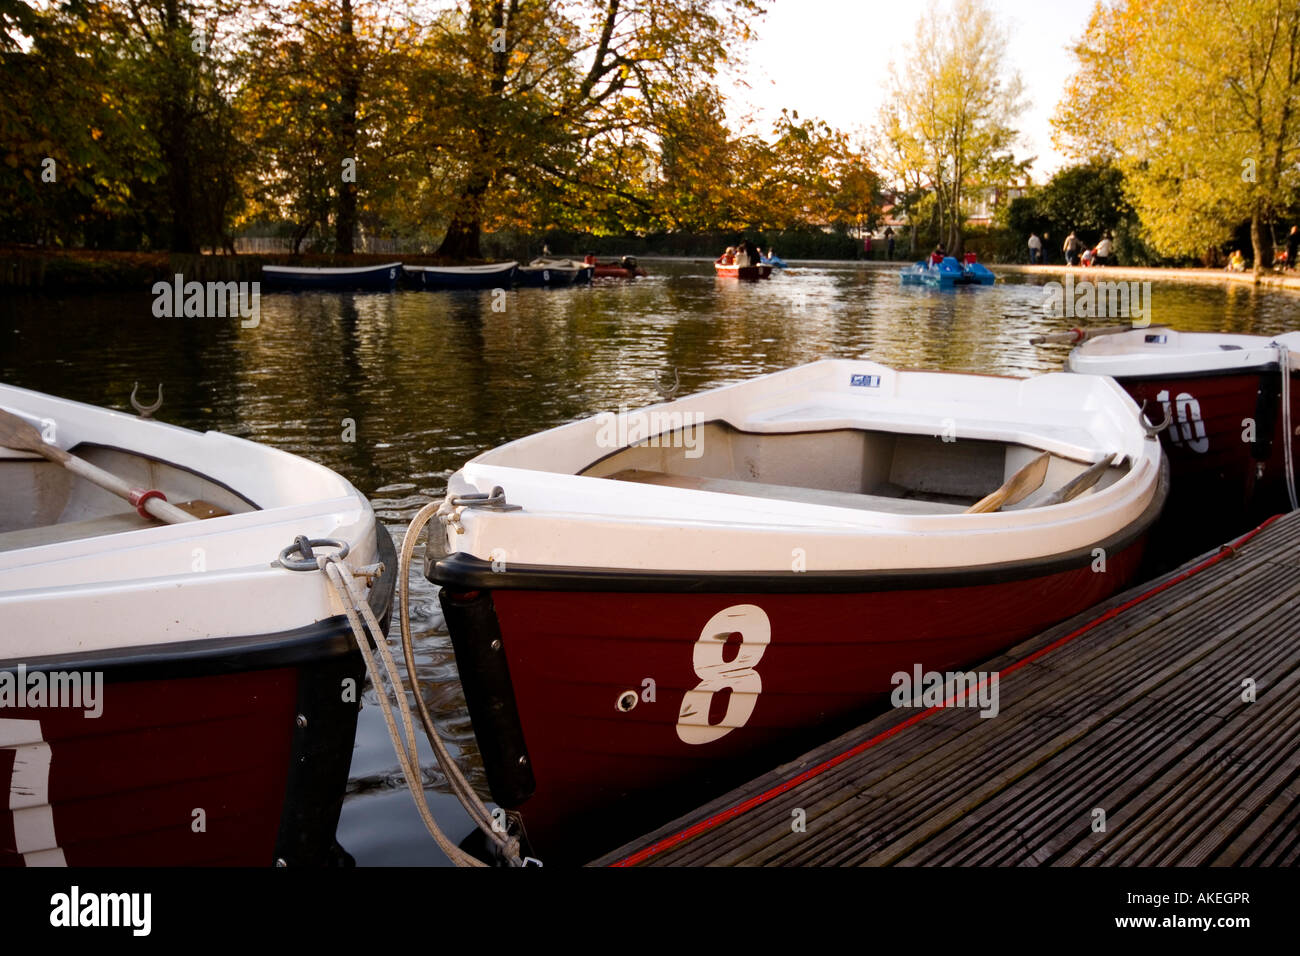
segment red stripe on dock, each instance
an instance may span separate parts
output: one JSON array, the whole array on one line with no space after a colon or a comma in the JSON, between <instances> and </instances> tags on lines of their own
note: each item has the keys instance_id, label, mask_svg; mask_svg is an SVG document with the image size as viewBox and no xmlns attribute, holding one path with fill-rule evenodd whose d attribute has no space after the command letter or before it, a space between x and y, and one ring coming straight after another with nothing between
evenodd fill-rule
<instances>
[{"instance_id":1,"label":"red stripe on dock","mask_svg":"<svg viewBox=\"0 0 1300 956\"><path fill-rule=\"evenodd\" d=\"M723 823L736 818L826 772L949 706L957 698L953 697L940 706L931 707L827 760L769 789L613 863L610 867L629 867L634 866L705 833ZM1071 632L1008 666L999 672L999 679L1060 648L1105 622L1206 570L1234 554L1241 547L1283 516L1275 515L1200 563L1102 614Z\"/></svg>"}]
</instances>

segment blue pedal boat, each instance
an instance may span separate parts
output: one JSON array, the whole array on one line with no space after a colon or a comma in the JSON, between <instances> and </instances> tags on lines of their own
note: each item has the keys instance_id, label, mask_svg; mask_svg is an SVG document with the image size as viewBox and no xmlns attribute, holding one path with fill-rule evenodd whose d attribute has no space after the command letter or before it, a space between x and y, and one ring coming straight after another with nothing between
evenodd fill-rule
<instances>
[{"instance_id":1,"label":"blue pedal boat","mask_svg":"<svg viewBox=\"0 0 1300 956\"><path fill-rule=\"evenodd\" d=\"M262 266L262 280L270 289L291 290L362 291L391 292L395 289L402 272L402 265L399 261L372 266L352 267L328 267Z\"/></svg>"},{"instance_id":2,"label":"blue pedal boat","mask_svg":"<svg viewBox=\"0 0 1300 956\"><path fill-rule=\"evenodd\" d=\"M513 261L483 265L456 267L424 266L405 266L404 271L414 287L428 290L485 289L508 287L512 282L519 264Z\"/></svg>"},{"instance_id":3,"label":"blue pedal boat","mask_svg":"<svg viewBox=\"0 0 1300 956\"><path fill-rule=\"evenodd\" d=\"M950 256L935 264L925 261L919 261L900 272L900 280L903 285L925 285L933 287L948 288L966 285L993 285L997 277L982 264L972 261L963 263Z\"/></svg>"}]
</instances>

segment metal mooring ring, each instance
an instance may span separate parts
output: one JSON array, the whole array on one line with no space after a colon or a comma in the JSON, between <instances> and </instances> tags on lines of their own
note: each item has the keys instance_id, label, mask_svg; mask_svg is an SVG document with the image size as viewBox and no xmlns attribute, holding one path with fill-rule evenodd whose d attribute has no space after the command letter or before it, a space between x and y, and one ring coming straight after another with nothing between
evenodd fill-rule
<instances>
[{"instance_id":1,"label":"metal mooring ring","mask_svg":"<svg viewBox=\"0 0 1300 956\"><path fill-rule=\"evenodd\" d=\"M292 544L281 551L278 560L279 564L286 569L297 571L313 571L318 569L317 558L312 549L316 547L328 547L338 549L337 557L341 559L346 557L349 551L349 545L345 542L335 539L324 538L318 539L310 539L300 534ZM301 557L294 559L289 557L296 552Z\"/></svg>"}]
</instances>

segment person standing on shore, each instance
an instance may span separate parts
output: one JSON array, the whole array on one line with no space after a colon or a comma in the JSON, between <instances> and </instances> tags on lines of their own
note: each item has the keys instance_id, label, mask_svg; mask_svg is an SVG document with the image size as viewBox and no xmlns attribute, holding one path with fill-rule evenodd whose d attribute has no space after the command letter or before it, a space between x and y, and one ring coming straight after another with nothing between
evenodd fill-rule
<instances>
[{"instance_id":1,"label":"person standing on shore","mask_svg":"<svg viewBox=\"0 0 1300 956\"><path fill-rule=\"evenodd\" d=\"M886 240L887 250L887 259L892 261L894 255L895 243L894 232L890 226L886 226L883 235Z\"/></svg>"},{"instance_id":2,"label":"person standing on shore","mask_svg":"<svg viewBox=\"0 0 1300 956\"><path fill-rule=\"evenodd\" d=\"M1286 243L1286 269L1296 269L1296 263L1297 249L1300 244L1300 226L1293 225L1288 235Z\"/></svg>"},{"instance_id":3,"label":"person standing on shore","mask_svg":"<svg viewBox=\"0 0 1300 956\"><path fill-rule=\"evenodd\" d=\"M1113 240L1110 232L1108 230L1104 235L1101 241L1096 248L1096 255L1094 261L1094 265L1103 266L1110 264L1113 254Z\"/></svg>"},{"instance_id":4,"label":"person standing on shore","mask_svg":"<svg viewBox=\"0 0 1300 956\"><path fill-rule=\"evenodd\" d=\"M1031 233L1028 242L1030 265L1036 265L1041 264L1043 243L1036 233Z\"/></svg>"},{"instance_id":5,"label":"person standing on shore","mask_svg":"<svg viewBox=\"0 0 1300 956\"><path fill-rule=\"evenodd\" d=\"M1077 237L1073 229L1067 237L1063 245L1063 252L1067 265L1076 267L1079 263L1079 255L1083 248L1083 244Z\"/></svg>"}]
</instances>

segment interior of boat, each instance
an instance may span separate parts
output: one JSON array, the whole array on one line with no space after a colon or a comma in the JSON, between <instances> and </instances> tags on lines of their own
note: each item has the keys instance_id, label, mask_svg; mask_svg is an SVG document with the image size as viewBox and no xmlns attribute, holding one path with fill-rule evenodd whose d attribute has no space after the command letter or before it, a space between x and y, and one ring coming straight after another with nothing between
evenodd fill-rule
<instances>
[{"instance_id":1,"label":"interior of boat","mask_svg":"<svg viewBox=\"0 0 1300 956\"><path fill-rule=\"evenodd\" d=\"M721 493L904 514L930 515L967 512L1017 479L1022 497L979 510L1014 510L1041 506L1092 493L1117 481L1129 470L1127 459L1105 466L1069 459L1021 444L853 429L790 433L746 433L720 421L692 429L666 432L614 452L579 472L584 476Z\"/></svg>"},{"instance_id":2,"label":"interior of boat","mask_svg":"<svg viewBox=\"0 0 1300 956\"><path fill-rule=\"evenodd\" d=\"M0 448L0 536L0 552L9 551L160 526L160 522L141 515L128 502L40 456ZM257 510L256 506L230 489L199 474L178 467L124 451L82 443L68 451L120 477L134 487L160 490L175 504L202 518Z\"/></svg>"}]
</instances>

